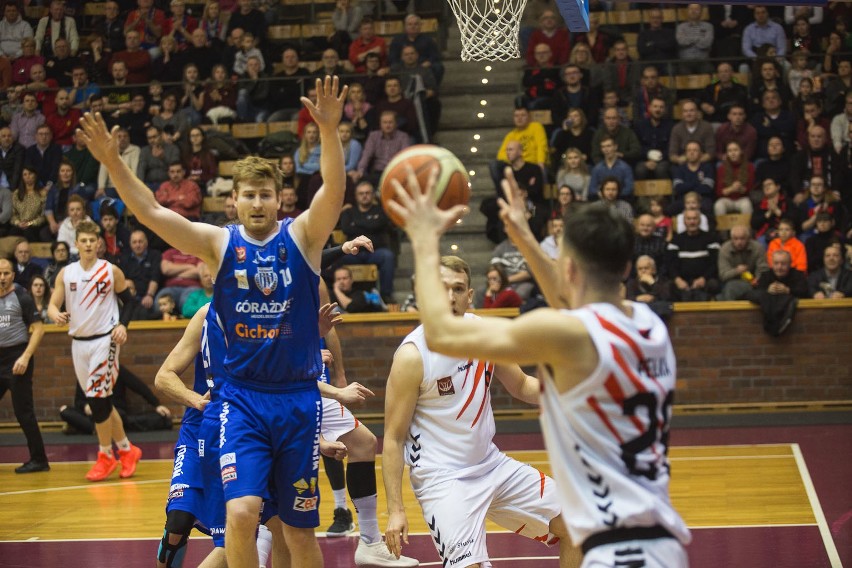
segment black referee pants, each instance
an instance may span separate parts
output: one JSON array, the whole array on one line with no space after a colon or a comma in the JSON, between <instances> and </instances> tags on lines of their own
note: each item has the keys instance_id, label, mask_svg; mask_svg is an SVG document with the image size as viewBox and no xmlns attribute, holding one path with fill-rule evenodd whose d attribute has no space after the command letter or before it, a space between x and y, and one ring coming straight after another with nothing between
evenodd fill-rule
<instances>
[{"instance_id":1,"label":"black referee pants","mask_svg":"<svg viewBox=\"0 0 852 568\"><path fill-rule=\"evenodd\" d=\"M23 375L13 375L12 370L14 363L26 350L27 344L22 344L17 346L7 347L0 350L0 398L1 400L7 391L11 391L12 402L14 413L26 437L31 460L48 463L43 441L34 410L33 389L32 378L34 366L34 358L30 359L27 369Z\"/></svg>"}]
</instances>

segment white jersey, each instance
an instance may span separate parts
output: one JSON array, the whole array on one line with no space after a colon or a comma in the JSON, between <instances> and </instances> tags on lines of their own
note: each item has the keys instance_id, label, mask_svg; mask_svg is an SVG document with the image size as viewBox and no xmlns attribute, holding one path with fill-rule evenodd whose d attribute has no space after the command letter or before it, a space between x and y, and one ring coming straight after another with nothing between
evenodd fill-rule
<instances>
[{"instance_id":1,"label":"white jersey","mask_svg":"<svg viewBox=\"0 0 852 568\"><path fill-rule=\"evenodd\" d=\"M618 528L662 526L685 545L691 540L689 531L669 500L670 465L667 458L669 426L676 376L676 361L666 326L645 304L633 303L632 319L612 304L594 304L565 313L582 320L599 354L600 361L595 371L581 383L564 393L557 392L549 375L544 377L540 419L565 519L573 542L581 543L592 534Z\"/></svg>"},{"instance_id":2,"label":"white jersey","mask_svg":"<svg viewBox=\"0 0 852 568\"><path fill-rule=\"evenodd\" d=\"M91 270L85 271L79 261L67 265L64 269L65 303L67 310L70 314L69 335L76 337L89 337L107 334L119 323L119 309L114 287L114 267L110 262L101 259L96 261Z\"/></svg>"},{"instance_id":3,"label":"white jersey","mask_svg":"<svg viewBox=\"0 0 852 568\"><path fill-rule=\"evenodd\" d=\"M423 361L423 376L416 406L405 444L405 462L412 468L438 469L455 471L480 464L493 452L498 451L493 442L495 426L491 404L490 387L495 364L473 359L466 361L431 352L427 347L422 324L409 334L401 344L411 343L418 349ZM463 317L476 318L471 313Z\"/></svg>"}]
</instances>

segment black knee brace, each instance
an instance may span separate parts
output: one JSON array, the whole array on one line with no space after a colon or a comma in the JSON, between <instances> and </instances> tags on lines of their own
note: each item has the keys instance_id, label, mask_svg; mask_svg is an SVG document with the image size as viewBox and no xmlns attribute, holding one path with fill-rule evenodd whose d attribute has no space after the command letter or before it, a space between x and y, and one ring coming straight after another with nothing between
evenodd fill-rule
<instances>
[{"instance_id":1,"label":"black knee brace","mask_svg":"<svg viewBox=\"0 0 852 568\"><path fill-rule=\"evenodd\" d=\"M344 466L342 461L336 460L327 456L323 455L324 468L332 489L337 490L344 489L345 485Z\"/></svg>"},{"instance_id":2,"label":"black knee brace","mask_svg":"<svg viewBox=\"0 0 852 568\"><path fill-rule=\"evenodd\" d=\"M86 400L92 411L92 417L96 424L104 423L109 418L113 408L112 401L112 396L100 398L89 398L88 396Z\"/></svg>"},{"instance_id":3,"label":"black knee brace","mask_svg":"<svg viewBox=\"0 0 852 568\"><path fill-rule=\"evenodd\" d=\"M189 535L194 525L196 519L193 515L187 512L177 510L173 510L168 513L167 519L163 536L158 551L158 561L166 566L166 568L181 568L186 551L186 547ZM169 535L179 535L180 539L178 543L170 544Z\"/></svg>"},{"instance_id":4,"label":"black knee brace","mask_svg":"<svg viewBox=\"0 0 852 568\"><path fill-rule=\"evenodd\" d=\"M353 499L375 495L377 491L375 465L375 460L368 462L362 462L348 463L346 469L346 480L350 497Z\"/></svg>"}]
</instances>

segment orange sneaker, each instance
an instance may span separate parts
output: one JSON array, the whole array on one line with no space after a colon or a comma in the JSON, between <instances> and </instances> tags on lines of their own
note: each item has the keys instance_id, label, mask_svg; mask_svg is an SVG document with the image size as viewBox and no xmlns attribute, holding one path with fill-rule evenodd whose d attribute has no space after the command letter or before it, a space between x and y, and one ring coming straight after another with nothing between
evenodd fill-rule
<instances>
[{"instance_id":1,"label":"orange sneaker","mask_svg":"<svg viewBox=\"0 0 852 568\"><path fill-rule=\"evenodd\" d=\"M91 469L86 475L86 479L90 481L103 481L118 467L119 463L114 457L110 451L109 455L99 451L97 461Z\"/></svg>"},{"instance_id":2,"label":"orange sneaker","mask_svg":"<svg viewBox=\"0 0 852 568\"><path fill-rule=\"evenodd\" d=\"M135 473L137 464L142 456L142 452L140 448L131 444L130 449L125 451L121 450L118 451L119 456L119 460L121 464L120 478L129 478Z\"/></svg>"}]
</instances>

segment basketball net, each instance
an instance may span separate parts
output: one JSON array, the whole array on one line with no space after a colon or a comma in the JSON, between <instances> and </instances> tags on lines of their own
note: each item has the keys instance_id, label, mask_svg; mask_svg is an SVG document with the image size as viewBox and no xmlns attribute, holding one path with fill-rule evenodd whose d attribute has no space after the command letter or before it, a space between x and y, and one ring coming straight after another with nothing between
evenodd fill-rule
<instances>
[{"instance_id":1,"label":"basketball net","mask_svg":"<svg viewBox=\"0 0 852 568\"><path fill-rule=\"evenodd\" d=\"M505 61L520 58L519 41L519 29L521 16L527 0L448 0L456 18L461 35L462 46L461 57L462 61Z\"/></svg>"}]
</instances>

